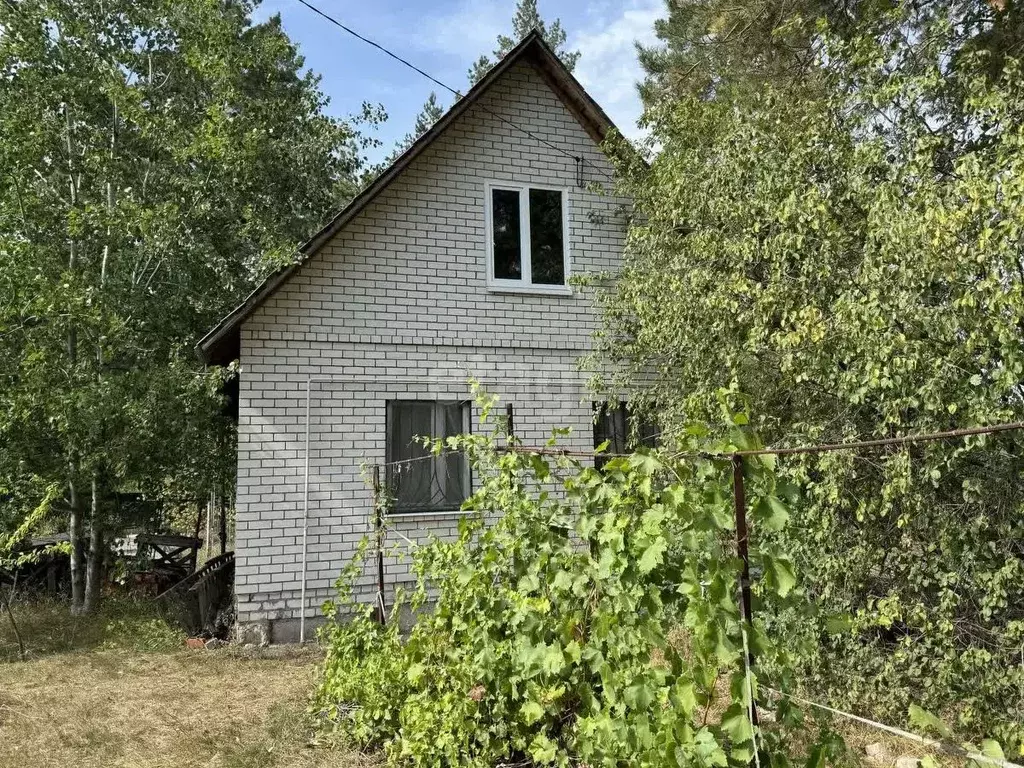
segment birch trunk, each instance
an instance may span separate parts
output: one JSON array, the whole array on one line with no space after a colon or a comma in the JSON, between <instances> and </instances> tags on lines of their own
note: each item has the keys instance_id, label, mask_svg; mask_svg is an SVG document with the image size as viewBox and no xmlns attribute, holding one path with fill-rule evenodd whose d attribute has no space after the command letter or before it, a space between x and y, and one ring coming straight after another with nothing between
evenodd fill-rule
<instances>
[{"instance_id":1,"label":"birch trunk","mask_svg":"<svg viewBox=\"0 0 1024 768\"><path fill-rule=\"evenodd\" d=\"M69 465L70 474L69 487L70 514L69 521L70 566L71 574L71 614L76 615L82 612L85 600L85 570L83 560L83 539L84 515L76 485L77 464L73 461ZM78 195L78 185L75 174L73 154L72 122L69 103L64 105L66 128L66 142L69 188L69 204L73 208L77 205ZM78 350L77 330L73 320L69 322L67 334L67 347L70 373L73 378L77 366ZM77 265L77 242L71 238L69 245L68 270L73 274Z\"/></svg>"},{"instance_id":2,"label":"birch trunk","mask_svg":"<svg viewBox=\"0 0 1024 768\"><path fill-rule=\"evenodd\" d=\"M99 604L102 582L104 546L103 521L103 507L101 497L101 489L95 469L91 483L92 497L83 613L92 613ZM107 216L106 236L102 252L99 280L99 295L102 302L106 283L111 254L112 232L110 221L113 214L114 202L113 184L109 177L113 172L116 144L116 136L118 112L116 103L112 103L112 120L110 133L108 178L105 184L105 201ZM98 339L96 345L96 381L101 385L104 377L104 359L102 339ZM105 429L101 420L100 435L104 434Z\"/></svg>"},{"instance_id":3,"label":"birch trunk","mask_svg":"<svg viewBox=\"0 0 1024 768\"><path fill-rule=\"evenodd\" d=\"M85 598L85 578L82 545L83 521L83 512L80 499L73 478L69 484L70 519L69 524L70 559L71 581L71 613L76 616L82 612ZM75 471L72 466L72 476Z\"/></svg>"},{"instance_id":4,"label":"birch trunk","mask_svg":"<svg viewBox=\"0 0 1024 768\"><path fill-rule=\"evenodd\" d=\"M102 577L103 543L102 514L98 482L94 476L92 483L92 497L91 514L84 600L82 613L88 614L95 610L99 602Z\"/></svg>"}]
</instances>

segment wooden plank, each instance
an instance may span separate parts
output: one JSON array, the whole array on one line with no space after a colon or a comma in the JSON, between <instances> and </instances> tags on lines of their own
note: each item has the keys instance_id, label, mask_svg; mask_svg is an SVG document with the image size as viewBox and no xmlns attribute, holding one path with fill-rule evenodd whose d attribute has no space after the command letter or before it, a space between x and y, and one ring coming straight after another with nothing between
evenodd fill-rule
<instances>
[{"instance_id":1,"label":"wooden plank","mask_svg":"<svg viewBox=\"0 0 1024 768\"><path fill-rule=\"evenodd\" d=\"M146 534L145 533L137 535L137 543L141 545L146 544L157 546L166 546L197 549L201 547L203 542L201 538L195 538L181 535L167 534Z\"/></svg>"}]
</instances>

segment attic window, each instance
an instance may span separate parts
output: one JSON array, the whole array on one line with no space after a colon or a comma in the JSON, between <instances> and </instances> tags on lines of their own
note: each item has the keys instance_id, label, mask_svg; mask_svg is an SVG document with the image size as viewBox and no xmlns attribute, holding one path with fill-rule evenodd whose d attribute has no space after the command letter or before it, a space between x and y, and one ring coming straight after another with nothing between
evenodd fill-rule
<instances>
[{"instance_id":1,"label":"attic window","mask_svg":"<svg viewBox=\"0 0 1024 768\"><path fill-rule=\"evenodd\" d=\"M567 280L569 275L567 197L564 189L496 183L487 185L487 204L486 209L487 231L488 283L491 290L568 294Z\"/></svg>"}]
</instances>

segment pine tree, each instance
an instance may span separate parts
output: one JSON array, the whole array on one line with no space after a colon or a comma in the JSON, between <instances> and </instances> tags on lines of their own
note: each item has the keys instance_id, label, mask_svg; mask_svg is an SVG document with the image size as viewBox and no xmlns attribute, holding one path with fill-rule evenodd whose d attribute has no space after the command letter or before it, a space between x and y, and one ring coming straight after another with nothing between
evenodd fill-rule
<instances>
[{"instance_id":1,"label":"pine tree","mask_svg":"<svg viewBox=\"0 0 1024 768\"><path fill-rule=\"evenodd\" d=\"M435 92L431 92L416 119L413 133L406 136L406 140L409 144L424 133L431 128L444 113L445 109L439 102Z\"/></svg>"},{"instance_id":2,"label":"pine tree","mask_svg":"<svg viewBox=\"0 0 1024 768\"><path fill-rule=\"evenodd\" d=\"M537 0L519 0L512 22L512 36L498 35L496 48L493 52L494 60L486 55L481 55L468 72L470 83L475 84L489 71L496 61L501 59L535 28L569 70L573 70L580 55L578 51L561 50L567 39L567 34L557 18L549 27L540 16L537 7ZM382 166L375 169L376 173L391 163L407 149L443 115L444 109L439 102L435 93L431 93L417 117L412 131L396 144L395 149Z\"/></svg>"},{"instance_id":3,"label":"pine tree","mask_svg":"<svg viewBox=\"0 0 1024 768\"><path fill-rule=\"evenodd\" d=\"M573 70L580 55L578 51L559 50L566 44L567 35L558 18L549 27L542 19L537 8L537 0L519 0L513 19L512 36L499 35L497 39L498 47L493 51L494 60L483 54L469 70L468 75L471 83L475 84L488 72L493 65L510 51L525 37L534 30L538 30L545 41L569 70Z\"/></svg>"},{"instance_id":4,"label":"pine tree","mask_svg":"<svg viewBox=\"0 0 1024 768\"><path fill-rule=\"evenodd\" d=\"M432 91L417 116L414 125L413 131L405 135L404 139L397 143L394 150L385 163L385 167L391 163L410 147L418 138L429 130L445 112L445 108L439 101L436 93Z\"/></svg>"}]
</instances>

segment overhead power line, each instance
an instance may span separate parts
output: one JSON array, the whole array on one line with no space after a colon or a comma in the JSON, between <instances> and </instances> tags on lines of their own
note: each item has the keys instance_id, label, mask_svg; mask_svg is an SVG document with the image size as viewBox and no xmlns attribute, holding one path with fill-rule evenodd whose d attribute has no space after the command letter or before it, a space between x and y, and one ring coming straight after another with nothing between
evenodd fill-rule
<instances>
[{"instance_id":1,"label":"overhead power line","mask_svg":"<svg viewBox=\"0 0 1024 768\"><path fill-rule=\"evenodd\" d=\"M462 98L463 94L450 86L439 80L410 62L371 39L362 35L330 15L305 0L298 0L298 2L331 23L365 43L375 48L426 78L437 85L449 91L458 98Z\"/></svg>"},{"instance_id":2,"label":"overhead power line","mask_svg":"<svg viewBox=\"0 0 1024 768\"><path fill-rule=\"evenodd\" d=\"M324 19L352 36L376 49L454 95L458 99L464 98L463 93L440 80L396 53L375 41L361 34L306 0L296 0L301 4ZM477 106L512 128L540 143L574 160L580 169L584 161L582 157L552 143L542 137L538 136L493 110L478 102ZM590 165L600 174L610 181L614 181L612 177L599 168Z\"/></svg>"}]
</instances>

